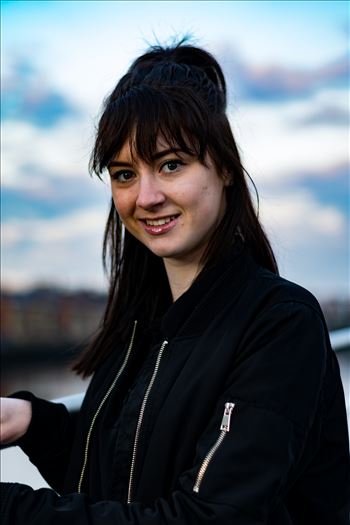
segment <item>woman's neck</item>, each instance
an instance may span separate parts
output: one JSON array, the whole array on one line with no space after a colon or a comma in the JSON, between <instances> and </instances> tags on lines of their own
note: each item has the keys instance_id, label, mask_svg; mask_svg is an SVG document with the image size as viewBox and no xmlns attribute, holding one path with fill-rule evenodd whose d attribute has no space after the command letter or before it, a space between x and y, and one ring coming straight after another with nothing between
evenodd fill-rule
<instances>
[{"instance_id":1,"label":"woman's neck","mask_svg":"<svg viewBox=\"0 0 350 525\"><path fill-rule=\"evenodd\" d=\"M189 261L185 262L181 261L177 261L173 259L164 259L164 263L174 303L184 292L188 290L199 273L201 268L199 266L198 261Z\"/></svg>"}]
</instances>

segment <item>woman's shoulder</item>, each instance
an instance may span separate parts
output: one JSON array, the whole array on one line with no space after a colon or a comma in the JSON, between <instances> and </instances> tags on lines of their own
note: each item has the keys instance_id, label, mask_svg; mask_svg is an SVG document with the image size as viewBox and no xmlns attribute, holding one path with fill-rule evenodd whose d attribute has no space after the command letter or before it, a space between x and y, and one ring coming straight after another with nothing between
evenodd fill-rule
<instances>
[{"instance_id":1,"label":"woman's shoulder","mask_svg":"<svg viewBox=\"0 0 350 525\"><path fill-rule=\"evenodd\" d=\"M278 275L262 267L257 267L252 277L251 282L256 294L260 294L265 297L266 302L274 304L285 303L296 303L296 305L304 306L315 310L318 314L323 315L319 302L313 293L303 286L280 275Z\"/></svg>"}]
</instances>

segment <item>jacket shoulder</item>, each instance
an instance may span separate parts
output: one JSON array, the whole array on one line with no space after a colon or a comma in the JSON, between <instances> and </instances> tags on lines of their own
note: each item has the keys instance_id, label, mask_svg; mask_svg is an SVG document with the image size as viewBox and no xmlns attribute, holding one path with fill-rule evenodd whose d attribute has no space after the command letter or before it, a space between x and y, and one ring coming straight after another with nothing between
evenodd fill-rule
<instances>
[{"instance_id":1,"label":"jacket shoulder","mask_svg":"<svg viewBox=\"0 0 350 525\"><path fill-rule=\"evenodd\" d=\"M297 303L311 308L319 314L323 318L322 310L318 301L312 293L304 287L261 267L258 267L252 280L254 288L263 295L270 306L280 303Z\"/></svg>"}]
</instances>

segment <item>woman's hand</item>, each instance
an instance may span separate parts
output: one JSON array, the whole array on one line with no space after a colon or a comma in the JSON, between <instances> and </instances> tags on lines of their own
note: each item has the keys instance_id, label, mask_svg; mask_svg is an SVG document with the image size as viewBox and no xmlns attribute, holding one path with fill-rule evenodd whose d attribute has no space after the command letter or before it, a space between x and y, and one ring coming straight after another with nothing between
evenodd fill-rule
<instances>
[{"instance_id":1,"label":"woman's hand","mask_svg":"<svg viewBox=\"0 0 350 525\"><path fill-rule=\"evenodd\" d=\"M11 443L22 437L26 432L30 423L32 415L32 409L31 402L25 400L13 398L0 398L0 443L4 445Z\"/></svg>"}]
</instances>

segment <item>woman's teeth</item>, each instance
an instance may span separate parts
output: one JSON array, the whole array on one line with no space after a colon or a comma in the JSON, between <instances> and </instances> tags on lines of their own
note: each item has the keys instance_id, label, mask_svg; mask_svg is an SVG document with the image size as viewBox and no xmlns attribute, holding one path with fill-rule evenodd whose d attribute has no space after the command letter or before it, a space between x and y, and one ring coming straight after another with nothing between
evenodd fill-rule
<instances>
[{"instance_id":1,"label":"woman's teeth","mask_svg":"<svg viewBox=\"0 0 350 525\"><path fill-rule=\"evenodd\" d=\"M166 224L173 220L176 217L175 216L169 217L153 220L146 219L145 221L148 226L158 226Z\"/></svg>"}]
</instances>

